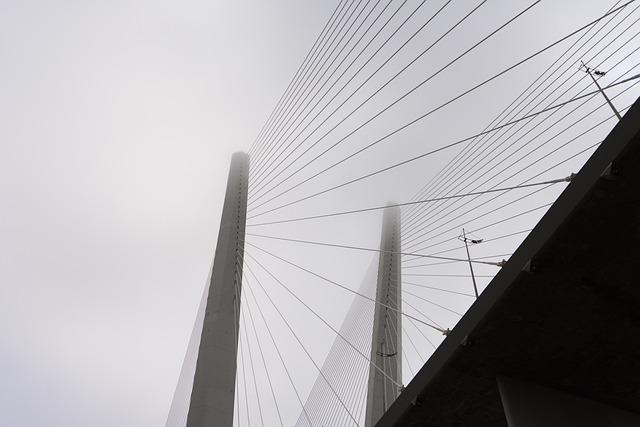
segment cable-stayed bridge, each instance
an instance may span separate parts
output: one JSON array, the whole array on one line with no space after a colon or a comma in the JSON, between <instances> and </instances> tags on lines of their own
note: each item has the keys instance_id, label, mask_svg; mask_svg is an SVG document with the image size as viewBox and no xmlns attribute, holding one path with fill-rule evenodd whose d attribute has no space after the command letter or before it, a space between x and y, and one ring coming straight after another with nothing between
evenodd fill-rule
<instances>
[{"instance_id":1,"label":"cable-stayed bridge","mask_svg":"<svg viewBox=\"0 0 640 427\"><path fill-rule=\"evenodd\" d=\"M640 77L640 2L612 1L590 19L550 30L540 17L546 2L491 2L343 0L338 3L247 153L233 155L213 265L204 292L168 419L167 426L252 425L348 426L353 425L638 425L640 406L637 360L638 294L634 281L640 176L634 166L640 154L640 105L636 102ZM519 48L519 24L540 25L534 41Z\"/></svg>"}]
</instances>

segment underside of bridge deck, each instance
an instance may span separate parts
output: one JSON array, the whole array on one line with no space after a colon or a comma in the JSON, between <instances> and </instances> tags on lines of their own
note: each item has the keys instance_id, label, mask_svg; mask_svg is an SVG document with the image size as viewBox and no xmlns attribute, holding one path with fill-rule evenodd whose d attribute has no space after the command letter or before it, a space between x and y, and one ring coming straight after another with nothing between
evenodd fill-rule
<instances>
[{"instance_id":1,"label":"underside of bridge deck","mask_svg":"<svg viewBox=\"0 0 640 427\"><path fill-rule=\"evenodd\" d=\"M382 426L398 425L415 426L507 426L505 411L496 378L504 377L545 387L621 410L640 413L640 132L640 106L637 102L613 130L559 198L378 424Z\"/></svg>"}]
</instances>

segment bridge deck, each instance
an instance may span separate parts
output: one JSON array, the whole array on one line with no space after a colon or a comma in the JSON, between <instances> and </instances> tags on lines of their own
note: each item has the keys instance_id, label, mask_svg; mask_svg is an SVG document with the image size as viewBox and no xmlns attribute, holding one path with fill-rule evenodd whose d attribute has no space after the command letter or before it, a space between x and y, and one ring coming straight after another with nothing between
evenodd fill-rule
<instances>
[{"instance_id":1,"label":"bridge deck","mask_svg":"<svg viewBox=\"0 0 640 427\"><path fill-rule=\"evenodd\" d=\"M378 426L405 425L454 426L458 425L489 426L507 425L496 382L496 376L505 376L538 384L635 412L640 413L640 244L640 102L637 101L606 139L491 283L378 424ZM614 177L600 177L613 159ZM525 271L530 259L531 271Z\"/></svg>"}]
</instances>

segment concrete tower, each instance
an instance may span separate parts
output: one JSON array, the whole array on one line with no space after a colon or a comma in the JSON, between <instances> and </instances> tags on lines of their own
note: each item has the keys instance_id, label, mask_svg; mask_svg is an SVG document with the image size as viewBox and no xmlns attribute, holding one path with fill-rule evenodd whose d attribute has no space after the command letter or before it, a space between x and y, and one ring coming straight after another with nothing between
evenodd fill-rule
<instances>
[{"instance_id":1,"label":"concrete tower","mask_svg":"<svg viewBox=\"0 0 640 427\"><path fill-rule=\"evenodd\" d=\"M371 354L370 360L379 368L385 372L386 376L373 366L370 366L369 373L365 427L373 426L381 417L399 395L402 378L401 307L401 268L399 252L401 248L400 233L400 209L396 207L389 207L384 210L382 228L377 281L376 300L383 304L375 304Z\"/></svg>"},{"instance_id":2,"label":"concrete tower","mask_svg":"<svg viewBox=\"0 0 640 427\"><path fill-rule=\"evenodd\" d=\"M246 217L249 156L242 152L236 152L232 157L217 243L208 294L187 421L187 427L222 426L232 426L233 422L237 348L238 344L241 287L242 283L242 261L244 254L244 242Z\"/></svg>"}]
</instances>

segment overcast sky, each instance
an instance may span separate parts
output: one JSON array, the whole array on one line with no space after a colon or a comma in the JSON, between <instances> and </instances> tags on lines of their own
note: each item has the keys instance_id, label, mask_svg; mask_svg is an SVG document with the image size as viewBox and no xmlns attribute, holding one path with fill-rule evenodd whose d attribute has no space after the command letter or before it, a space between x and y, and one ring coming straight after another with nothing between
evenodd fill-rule
<instances>
[{"instance_id":1,"label":"overcast sky","mask_svg":"<svg viewBox=\"0 0 640 427\"><path fill-rule=\"evenodd\" d=\"M249 147L338 2L325 0L288 1L144 0L82 1L2 0L0 4L0 318L0 424L10 426L162 426L165 422L213 255L231 153ZM542 1L513 25L415 93L304 172L308 176L606 12L615 1ZM261 209L276 206L481 131L568 46L562 45L358 157ZM489 0L472 17L322 143L329 145L533 2ZM367 181L261 217L267 221L407 200L459 151L452 149ZM255 237L250 240L357 289L372 260L372 254L272 242ZM376 248L381 214L305 224L249 227L251 232ZM310 140L312 142L481 1L456 0ZM251 251L290 283L338 328L352 298ZM313 355L322 363L334 336L272 284L273 295L296 321ZM433 0L420 10L353 84L361 82L445 2ZM289 337L281 336L303 393L307 394L317 374ZM627 46L603 64L609 67L638 45L636 25L616 41L602 40L600 60L624 42ZM615 123L610 121L558 160L599 141ZM560 178L578 170L587 154L539 179ZM513 252L518 239L475 253L482 256ZM535 216L482 237L519 231L535 224ZM606 77L612 81L635 65L639 57L634 55ZM300 408L295 400L284 398L288 420L296 421ZM393 22L397 26L421 2L409 0ZM463 312L471 301L446 298L438 301ZM638 96L637 88L614 100L623 109ZM604 107L575 134L612 115ZM536 202L551 201L563 187L535 197ZM591 84L585 80L559 100L566 100ZM610 34L615 36L640 15L638 11ZM446 312L434 315L451 326L457 318ZM290 396L284 377L276 379L283 396ZM363 1L360 7L372 8L388 2ZM585 111L598 107L603 101L595 98ZM419 367L418 354L409 357Z\"/></svg>"}]
</instances>

